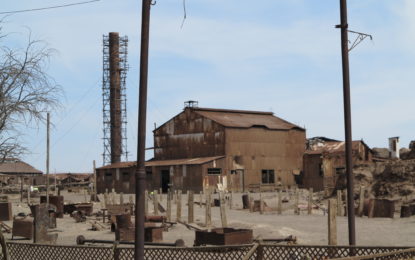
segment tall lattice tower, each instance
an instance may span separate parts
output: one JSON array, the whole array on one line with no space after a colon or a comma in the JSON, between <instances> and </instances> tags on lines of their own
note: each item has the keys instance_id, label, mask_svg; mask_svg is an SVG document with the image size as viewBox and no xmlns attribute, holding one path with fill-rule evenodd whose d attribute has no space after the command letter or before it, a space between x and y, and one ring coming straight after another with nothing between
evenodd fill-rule
<instances>
[{"instance_id":1,"label":"tall lattice tower","mask_svg":"<svg viewBox=\"0 0 415 260\"><path fill-rule=\"evenodd\" d=\"M103 111L103 141L104 145L103 160L103 165L119 162L123 159L128 161L127 139L126 91L126 75L128 70L127 55L128 40L127 36L121 37L115 31L103 36L103 77L102 81Z\"/></svg>"}]
</instances>

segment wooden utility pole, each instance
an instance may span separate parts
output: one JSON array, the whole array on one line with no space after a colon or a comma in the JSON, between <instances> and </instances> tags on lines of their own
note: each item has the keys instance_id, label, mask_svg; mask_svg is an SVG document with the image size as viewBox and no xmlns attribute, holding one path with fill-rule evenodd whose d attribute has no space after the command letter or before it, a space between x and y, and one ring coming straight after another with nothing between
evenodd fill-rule
<instances>
[{"instance_id":1,"label":"wooden utility pole","mask_svg":"<svg viewBox=\"0 0 415 260\"><path fill-rule=\"evenodd\" d=\"M96 167L96 163L94 159L93 161L93 165L94 181L94 201L98 201L97 196L97 180Z\"/></svg>"},{"instance_id":2,"label":"wooden utility pole","mask_svg":"<svg viewBox=\"0 0 415 260\"><path fill-rule=\"evenodd\" d=\"M144 260L144 223L145 219L144 212L145 196L144 192L146 187L145 156L146 128L147 104L148 67L149 40L150 22L150 14L151 0L142 0L141 42L140 59L140 72L139 95L138 124L137 162L135 190L136 200L135 217L135 232L134 255L134 260Z\"/></svg>"},{"instance_id":3,"label":"wooden utility pole","mask_svg":"<svg viewBox=\"0 0 415 260\"><path fill-rule=\"evenodd\" d=\"M47 144L46 148L47 152L46 153L46 199L47 207L49 207L49 167L50 143L50 113L47 113Z\"/></svg>"},{"instance_id":4,"label":"wooden utility pole","mask_svg":"<svg viewBox=\"0 0 415 260\"><path fill-rule=\"evenodd\" d=\"M354 182L352 153L352 136L351 113L350 83L349 66L348 28L347 11L347 0L340 0L340 24L335 27L342 29L341 30L341 42L342 64L343 86L344 113L345 133L345 141L346 147L345 151L346 163L347 187L348 194L347 192L348 223L349 245L356 245L355 224L354 201L353 194Z\"/></svg>"}]
</instances>

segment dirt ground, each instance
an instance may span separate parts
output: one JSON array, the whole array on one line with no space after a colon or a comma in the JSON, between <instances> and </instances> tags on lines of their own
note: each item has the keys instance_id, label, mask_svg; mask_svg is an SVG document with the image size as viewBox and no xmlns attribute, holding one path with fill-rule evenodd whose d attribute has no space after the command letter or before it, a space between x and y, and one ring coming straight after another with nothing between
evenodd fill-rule
<instances>
[{"instance_id":1,"label":"dirt ground","mask_svg":"<svg viewBox=\"0 0 415 260\"><path fill-rule=\"evenodd\" d=\"M300 200L301 215L295 215L290 203L283 203L284 210L282 215L278 215L275 211L262 214L242 209L242 194L233 194L233 206L231 210L227 204L226 208L228 227L253 229L254 237L267 238L280 238L292 235L298 238L298 244L313 245L326 245L328 240L327 229L327 216L321 208L326 208L325 201L320 204L320 208L314 208L312 215L307 215L306 192L304 190ZM356 217L356 232L357 244L363 246L415 246L415 216L408 218L400 218L397 211L394 219L386 218L378 218ZM76 236L82 235L89 239L96 239L115 240L115 235L110 230L109 223L104 231L92 231L90 221L102 221L102 217L88 217L87 222L77 223L69 215L65 215L63 219L57 219L57 228L50 231L58 234L58 244L67 245L76 245ZM184 239L186 246L192 246L194 241L194 231L187 228L181 224L177 223L167 232L163 233L164 242L173 242L177 239ZM347 217L337 217L338 245L348 245ZM13 202L13 214L15 215L21 212L30 213L27 202L20 203L19 195L11 195L9 199ZM195 221L194 225L203 228L205 220L205 208L195 204ZM85 196L81 193L74 193L62 192L66 202L85 202ZM219 207L212 207L212 227L221 227L221 220ZM276 193L263 193L268 207L275 208L277 204ZM182 216L181 220L187 222L187 197L184 193L182 197ZM172 219L176 220L176 204L172 203ZM94 213L100 210L102 203L94 203ZM161 204L166 208L166 194L162 196ZM152 213L153 205L150 201L149 206L150 215ZM286 199L294 200L289 194L285 194ZM198 193L195 197L195 202L200 202ZM6 239L11 239L11 234L5 234ZM129 195L124 195L124 201L128 201ZM5 223L12 227L12 221L6 221ZM22 242L31 242L28 240L22 240L15 238ZM217 193L212 197L217 198ZM259 199L259 194L254 195Z\"/></svg>"}]
</instances>

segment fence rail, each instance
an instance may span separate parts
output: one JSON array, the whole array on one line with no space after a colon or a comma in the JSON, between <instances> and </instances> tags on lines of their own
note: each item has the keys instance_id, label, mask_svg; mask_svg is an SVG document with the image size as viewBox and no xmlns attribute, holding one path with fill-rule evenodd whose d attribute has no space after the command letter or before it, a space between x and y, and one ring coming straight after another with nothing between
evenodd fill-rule
<instances>
[{"instance_id":1,"label":"fence rail","mask_svg":"<svg viewBox=\"0 0 415 260\"><path fill-rule=\"evenodd\" d=\"M360 247L338 246L320 246L288 245L268 244L262 243L258 245L250 245L203 247L176 248L160 247L151 247L145 248L145 259L152 260L207 259L224 259L229 260L244 259L257 260L280 259L300 260L307 259L335 259L352 260L375 259L415 259L415 248L393 247ZM104 246L68 246L46 245L7 242L9 256L9 260L26 259L51 260L55 259L70 260L86 260L91 259L114 260L128 260L133 259L134 249L130 247ZM0 251L0 260L4 259ZM353 253L355 257L348 257Z\"/></svg>"}]
</instances>

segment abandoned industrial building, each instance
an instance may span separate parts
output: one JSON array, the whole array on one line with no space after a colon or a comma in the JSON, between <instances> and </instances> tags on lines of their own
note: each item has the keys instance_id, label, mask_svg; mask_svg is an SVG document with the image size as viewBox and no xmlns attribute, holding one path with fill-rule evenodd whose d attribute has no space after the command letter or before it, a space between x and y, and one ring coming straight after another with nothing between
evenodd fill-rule
<instances>
[{"instance_id":1,"label":"abandoned industrial building","mask_svg":"<svg viewBox=\"0 0 415 260\"><path fill-rule=\"evenodd\" d=\"M273 189L278 185L295 185L295 175L301 172L303 165L303 156L305 149L306 136L305 129L275 116L270 112L249 111L205 108L191 107L187 106L183 111L153 131L154 135L154 158L146 162L147 180L148 189L162 189L165 193L169 187L175 189L201 191L205 187L221 185L224 189L236 191L256 190L260 188L264 190ZM134 192L135 176L135 162L120 162L97 168L97 191L101 193L114 188L116 192Z\"/></svg>"},{"instance_id":2,"label":"abandoned industrial building","mask_svg":"<svg viewBox=\"0 0 415 260\"><path fill-rule=\"evenodd\" d=\"M36 169L32 166L27 163L15 158L7 158L2 162L0 164L0 182L4 185L9 184L15 184L23 182L28 184L32 182L37 183L42 179L42 171Z\"/></svg>"},{"instance_id":3,"label":"abandoned industrial building","mask_svg":"<svg viewBox=\"0 0 415 260\"><path fill-rule=\"evenodd\" d=\"M336 188L339 179L345 176L345 142L323 137L315 137L307 140L307 149L304 154L304 169L300 183L303 188L313 188L314 191L324 191L328 194L331 194ZM353 165L366 164L371 163L373 159L373 152L366 144L366 143L362 140L352 142L352 153Z\"/></svg>"}]
</instances>

